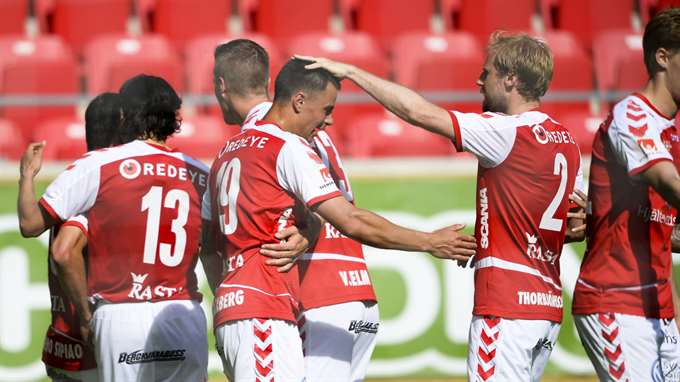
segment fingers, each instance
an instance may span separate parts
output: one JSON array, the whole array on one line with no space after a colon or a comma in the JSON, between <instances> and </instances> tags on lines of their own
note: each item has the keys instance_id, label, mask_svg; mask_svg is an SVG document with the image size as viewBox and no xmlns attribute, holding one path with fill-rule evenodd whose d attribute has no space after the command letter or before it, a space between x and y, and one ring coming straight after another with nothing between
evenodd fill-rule
<instances>
[{"instance_id":1,"label":"fingers","mask_svg":"<svg viewBox=\"0 0 680 382\"><path fill-rule=\"evenodd\" d=\"M260 253L265 256L272 258L278 259L283 258L291 258L295 257L296 253L284 248L274 249L268 248L264 248L264 244L260 249Z\"/></svg>"},{"instance_id":2,"label":"fingers","mask_svg":"<svg viewBox=\"0 0 680 382\"><path fill-rule=\"evenodd\" d=\"M579 212L568 212L567 214L567 218L585 219L587 218L587 214L586 213L582 211L577 211Z\"/></svg>"},{"instance_id":3,"label":"fingers","mask_svg":"<svg viewBox=\"0 0 680 382\"><path fill-rule=\"evenodd\" d=\"M459 237L458 235L458 240L460 240L467 243L474 243L476 248L476 240L474 236L468 235L460 235Z\"/></svg>"},{"instance_id":4,"label":"fingers","mask_svg":"<svg viewBox=\"0 0 680 382\"><path fill-rule=\"evenodd\" d=\"M585 231L587 226L586 224L582 224L584 225L579 225L581 226L571 228L570 230L575 233Z\"/></svg>"},{"instance_id":5,"label":"fingers","mask_svg":"<svg viewBox=\"0 0 680 382\"><path fill-rule=\"evenodd\" d=\"M318 62L319 61L318 58L311 56L302 55L298 54L294 54L293 57L296 59L308 61Z\"/></svg>"},{"instance_id":6,"label":"fingers","mask_svg":"<svg viewBox=\"0 0 680 382\"><path fill-rule=\"evenodd\" d=\"M291 226L275 233L275 237L280 240L284 240L294 235L299 233L299 229L295 226Z\"/></svg>"},{"instance_id":7,"label":"fingers","mask_svg":"<svg viewBox=\"0 0 680 382\"><path fill-rule=\"evenodd\" d=\"M587 194L586 194L580 190L576 189L575 188L574 193L577 194L581 199L586 200L587 200Z\"/></svg>"},{"instance_id":8,"label":"fingers","mask_svg":"<svg viewBox=\"0 0 680 382\"><path fill-rule=\"evenodd\" d=\"M291 270L295 264L294 263L290 263L290 264L282 266L277 268L277 272L281 273L285 273Z\"/></svg>"},{"instance_id":9,"label":"fingers","mask_svg":"<svg viewBox=\"0 0 680 382\"><path fill-rule=\"evenodd\" d=\"M456 231L459 231L465 228L466 226L466 224L453 224L455 225L451 225L450 228Z\"/></svg>"},{"instance_id":10,"label":"fingers","mask_svg":"<svg viewBox=\"0 0 680 382\"><path fill-rule=\"evenodd\" d=\"M454 259L458 259L467 258L475 255L476 254L476 250L472 249L462 248L457 248L454 253L450 258Z\"/></svg>"},{"instance_id":11,"label":"fingers","mask_svg":"<svg viewBox=\"0 0 680 382\"><path fill-rule=\"evenodd\" d=\"M288 258L279 258L275 259L269 259L264 262L268 265L277 266L283 266L285 265L294 263L294 259Z\"/></svg>"}]
</instances>

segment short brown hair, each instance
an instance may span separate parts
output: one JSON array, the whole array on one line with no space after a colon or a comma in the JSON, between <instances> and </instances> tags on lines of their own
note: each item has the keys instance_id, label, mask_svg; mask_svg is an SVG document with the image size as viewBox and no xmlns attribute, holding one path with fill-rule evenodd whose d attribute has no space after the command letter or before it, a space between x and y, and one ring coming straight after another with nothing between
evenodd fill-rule
<instances>
[{"instance_id":1,"label":"short brown hair","mask_svg":"<svg viewBox=\"0 0 680 382\"><path fill-rule=\"evenodd\" d=\"M487 55L492 58L492 64L502 77L509 74L516 74L518 81L518 92L528 100L537 100L546 93L553 74L553 58L550 50L546 43L525 34L512 35L499 31L492 34L487 49Z\"/></svg>"},{"instance_id":2,"label":"short brown hair","mask_svg":"<svg viewBox=\"0 0 680 382\"><path fill-rule=\"evenodd\" d=\"M680 47L680 8L670 8L656 15L646 26L643 38L643 47L645 66L650 77L653 77L656 73L662 69L656 61L656 53L659 48L664 48L669 50L673 55Z\"/></svg>"},{"instance_id":3,"label":"short brown hair","mask_svg":"<svg viewBox=\"0 0 680 382\"><path fill-rule=\"evenodd\" d=\"M252 40L244 39L236 39L220 45L216 47L214 54L215 63L214 68L214 73L215 79L221 76L224 80L229 92L237 94L241 96L267 94L267 90L269 77L269 57L264 48Z\"/></svg>"}]
</instances>

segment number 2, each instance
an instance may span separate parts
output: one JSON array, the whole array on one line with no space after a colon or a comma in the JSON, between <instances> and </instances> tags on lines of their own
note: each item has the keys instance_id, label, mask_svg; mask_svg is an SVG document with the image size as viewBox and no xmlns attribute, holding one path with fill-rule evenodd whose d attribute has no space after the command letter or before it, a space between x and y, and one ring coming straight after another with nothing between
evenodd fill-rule
<instances>
[{"instance_id":1,"label":"number 2","mask_svg":"<svg viewBox=\"0 0 680 382\"><path fill-rule=\"evenodd\" d=\"M563 219L558 219L554 218L554 215L565 194L568 174L567 167L567 163L566 159L562 153L557 153L555 157L553 175L560 175L560 184L556 194L547 208L544 212L538 228L553 231L559 231L562 229Z\"/></svg>"},{"instance_id":2,"label":"number 2","mask_svg":"<svg viewBox=\"0 0 680 382\"><path fill-rule=\"evenodd\" d=\"M160 259L161 263L169 267L174 267L180 264L183 258L186 245L186 232L184 228L187 222L189 211L189 196L186 191L175 189L171 189L166 195L163 203L163 207L177 210L177 217L171 221L171 230L175 235L174 251L171 253L172 244L164 243L158 244L158 239L160 226L161 204L163 197L163 187L157 186L153 186L149 191L142 199L141 211L148 211L147 218L144 252L143 262L147 264L155 264L156 260L157 248L160 253Z\"/></svg>"}]
</instances>

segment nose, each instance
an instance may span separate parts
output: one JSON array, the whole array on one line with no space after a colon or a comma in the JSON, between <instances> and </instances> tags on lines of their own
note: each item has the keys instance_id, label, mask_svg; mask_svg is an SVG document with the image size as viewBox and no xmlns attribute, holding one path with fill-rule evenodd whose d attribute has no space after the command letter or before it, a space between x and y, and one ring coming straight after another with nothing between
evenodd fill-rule
<instances>
[{"instance_id":1,"label":"nose","mask_svg":"<svg viewBox=\"0 0 680 382\"><path fill-rule=\"evenodd\" d=\"M332 115L333 114L328 114L324 120L324 127L332 125L334 122Z\"/></svg>"},{"instance_id":2,"label":"nose","mask_svg":"<svg viewBox=\"0 0 680 382\"><path fill-rule=\"evenodd\" d=\"M482 80L481 79L477 79L476 81L476 85L480 87L480 88L483 87L484 84Z\"/></svg>"}]
</instances>

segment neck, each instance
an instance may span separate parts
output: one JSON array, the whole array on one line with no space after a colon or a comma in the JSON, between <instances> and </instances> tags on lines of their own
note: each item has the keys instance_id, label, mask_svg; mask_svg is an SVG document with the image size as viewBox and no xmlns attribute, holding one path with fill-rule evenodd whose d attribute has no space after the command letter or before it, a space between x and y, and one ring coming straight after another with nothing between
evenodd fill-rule
<instances>
[{"instance_id":1,"label":"neck","mask_svg":"<svg viewBox=\"0 0 680 382\"><path fill-rule=\"evenodd\" d=\"M155 138L148 138L144 140L144 142L153 144L164 147L170 149L170 148L166 143L165 141L158 140Z\"/></svg>"},{"instance_id":2,"label":"neck","mask_svg":"<svg viewBox=\"0 0 680 382\"><path fill-rule=\"evenodd\" d=\"M527 100L523 97L518 94L512 97L508 101L508 105L507 114L512 115L516 115L524 113L533 110L537 109L540 105L540 101L536 100Z\"/></svg>"},{"instance_id":3,"label":"neck","mask_svg":"<svg viewBox=\"0 0 680 382\"><path fill-rule=\"evenodd\" d=\"M678 106L675 102L669 90L666 85L665 74L662 72L657 74L654 78L650 79L640 93L648 99L652 104L657 109L667 117L674 117L678 109Z\"/></svg>"},{"instance_id":4,"label":"neck","mask_svg":"<svg viewBox=\"0 0 680 382\"><path fill-rule=\"evenodd\" d=\"M275 124L283 130L294 134L298 133L294 126L293 119L290 114L287 110L281 107L274 104L270 110L262 119L264 121L270 122Z\"/></svg>"},{"instance_id":5,"label":"neck","mask_svg":"<svg viewBox=\"0 0 680 382\"><path fill-rule=\"evenodd\" d=\"M267 94L259 95L240 97L236 97L232 99L235 110L240 120L240 125L244 122L248 114L252 108L263 102L269 102L270 100Z\"/></svg>"}]
</instances>

